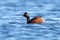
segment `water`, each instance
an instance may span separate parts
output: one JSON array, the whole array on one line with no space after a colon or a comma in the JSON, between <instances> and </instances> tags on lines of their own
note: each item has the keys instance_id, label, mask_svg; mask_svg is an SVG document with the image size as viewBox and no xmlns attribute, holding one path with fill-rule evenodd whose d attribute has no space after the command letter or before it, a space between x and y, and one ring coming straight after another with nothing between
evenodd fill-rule
<instances>
[{"instance_id":1,"label":"water","mask_svg":"<svg viewBox=\"0 0 60 40\"><path fill-rule=\"evenodd\" d=\"M0 0L0 40L60 40L60 0ZM45 18L45 23L41 24L27 24L26 22L26 18L22 16L24 12L28 12L30 16L30 18L32 18L36 16L43 16L44 20Z\"/></svg>"}]
</instances>

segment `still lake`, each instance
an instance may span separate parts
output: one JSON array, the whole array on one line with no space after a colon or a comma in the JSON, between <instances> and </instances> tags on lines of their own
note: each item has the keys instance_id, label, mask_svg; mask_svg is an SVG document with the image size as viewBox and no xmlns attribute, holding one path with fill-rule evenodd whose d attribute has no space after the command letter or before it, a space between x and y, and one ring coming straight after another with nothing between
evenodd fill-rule
<instances>
[{"instance_id":1,"label":"still lake","mask_svg":"<svg viewBox=\"0 0 60 40\"><path fill-rule=\"evenodd\" d=\"M60 40L60 0L0 0L0 40ZM30 19L31 19L36 16L41 16L45 19L45 23L39 24L27 24L26 22L26 18L22 16L24 13L24 12L28 12L30 17Z\"/></svg>"}]
</instances>

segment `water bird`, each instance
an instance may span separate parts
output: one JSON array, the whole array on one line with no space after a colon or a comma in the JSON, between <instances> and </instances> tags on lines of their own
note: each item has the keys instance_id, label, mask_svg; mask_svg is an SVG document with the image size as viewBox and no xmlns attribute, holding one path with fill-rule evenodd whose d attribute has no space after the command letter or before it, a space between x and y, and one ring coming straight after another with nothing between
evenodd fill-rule
<instances>
[{"instance_id":1,"label":"water bird","mask_svg":"<svg viewBox=\"0 0 60 40\"><path fill-rule=\"evenodd\" d=\"M27 12L25 12L23 16L27 19L27 24L34 23L44 23L45 21L43 17L41 16L37 16L31 19L30 18Z\"/></svg>"}]
</instances>

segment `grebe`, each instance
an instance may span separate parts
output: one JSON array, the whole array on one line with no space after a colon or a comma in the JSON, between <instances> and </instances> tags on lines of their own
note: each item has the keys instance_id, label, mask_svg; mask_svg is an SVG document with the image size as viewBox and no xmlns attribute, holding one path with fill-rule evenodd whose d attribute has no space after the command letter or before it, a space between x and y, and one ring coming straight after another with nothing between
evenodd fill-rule
<instances>
[{"instance_id":1,"label":"grebe","mask_svg":"<svg viewBox=\"0 0 60 40\"><path fill-rule=\"evenodd\" d=\"M40 16L35 17L30 20L30 18L27 12L25 12L23 16L26 17L27 21L27 24L32 23L44 23L45 20L43 20L45 19Z\"/></svg>"}]
</instances>

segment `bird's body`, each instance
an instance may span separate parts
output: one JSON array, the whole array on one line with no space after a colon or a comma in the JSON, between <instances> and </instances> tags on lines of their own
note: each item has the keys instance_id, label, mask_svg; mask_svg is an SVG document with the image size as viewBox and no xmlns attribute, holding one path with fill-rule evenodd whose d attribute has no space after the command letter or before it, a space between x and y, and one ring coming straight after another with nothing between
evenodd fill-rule
<instances>
[{"instance_id":1,"label":"bird's body","mask_svg":"<svg viewBox=\"0 0 60 40\"><path fill-rule=\"evenodd\" d=\"M42 17L38 16L36 17L35 17L31 19L31 23L44 23L44 19Z\"/></svg>"},{"instance_id":2,"label":"bird's body","mask_svg":"<svg viewBox=\"0 0 60 40\"><path fill-rule=\"evenodd\" d=\"M27 11L26 14L25 12L23 16L27 18L27 22L28 24L31 23L44 23L45 20L43 20L45 19L40 16L35 17L30 20L30 18L28 14L27 15Z\"/></svg>"}]
</instances>

